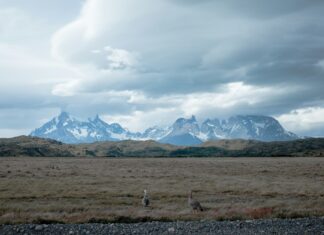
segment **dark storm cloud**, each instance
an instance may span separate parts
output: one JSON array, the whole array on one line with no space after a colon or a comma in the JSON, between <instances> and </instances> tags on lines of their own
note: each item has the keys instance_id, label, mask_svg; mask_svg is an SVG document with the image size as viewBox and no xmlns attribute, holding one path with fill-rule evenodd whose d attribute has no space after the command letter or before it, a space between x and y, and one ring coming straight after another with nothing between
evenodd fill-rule
<instances>
[{"instance_id":1,"label":"dark storm cloud","mask_svg":"<svg viewBox=\"0 0 324 235\"><path fill-rule=\"evenodd\" d=\"M109 76L103 76L104 82L97 81L99 85L97 89L131 89L142 90L150 94L167 94L210 91L220 85L236 81L243 81L249 84L262 85L274 85L280 83L298 83L307 85L306 78L317 76L321 76L321 69L315 66L322 58L323 47L321 43L323 28L320 24L321 14L318 8L323 8L319 1L297 1L262 3L258 1L248 1L241 7L238 1L232 1L221 4L213 1L205 1L201 4L191 0L190 3L182 3L193 9L200 8L205 14L185 10L180 16L190 15L194 18L181 22L163 20L159 27L161 32L155 36L150 34L152 27L146 23L138 23L139 29L135 32L128 28L124 28L121 38L110 32L104 38L105 43L127 48L132 48L140 53L139 66L131 79L121 79L113 85L109 80ZM249 16L248 12L273 15L276 19L255 19ZM235 16L216 17L212 12L231 10ZM244 74L234 74L232 72L240 69L247 70ZM87 61L87 57L76 54L77 57ZM154 42L154 47L146 47ZM213 7L205 6L212 3ZM127 27L120 24L120 28ZM278 11L283 14L278 16ZM145 35L143 38L137 35ZM241 16L244 20L240 21ZM95 85L86 87L95 87ZM103 41L101 37L99 41Z\"/></svg>"},{"instance_id":2,"label":"dark storm cloud","mask_svg":"<svg viewBox=\"0 0 324 235\"><path fill-rule=\"evenodd\" d=\"M295 0L277 1L279 0L271 1L267 1L251 0L245 1L229 0L225 1L203 0L169 0L175 3L192 6L203 5L208 6L211 11L217 11L217 7L221 9L227 13L234 13L245 16L250 17L254 17L265 18L274 17L286 14L288 14L322 4L321 0L316 0L312 1L306 0Z\"/></svg>"}]
</instances>

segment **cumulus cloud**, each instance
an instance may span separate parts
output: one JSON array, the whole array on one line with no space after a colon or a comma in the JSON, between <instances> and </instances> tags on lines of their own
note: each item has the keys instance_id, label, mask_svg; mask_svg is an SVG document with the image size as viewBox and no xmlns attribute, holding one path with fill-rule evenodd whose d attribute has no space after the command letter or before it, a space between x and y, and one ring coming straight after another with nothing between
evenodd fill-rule
<instances>
[{"instance_id":1,"label":"cumulus cloud","mask_svg":"<svg viewBox=\"0 0 324 235\"><path fill-rule=\"evenodd\" d=\"M304 108L293 110L289 113L280 115L277 117L279 121L281 121L285 127L302 135L317 136L323 136L323 133L324 129L323 124L324 108L322 107L307 107L309 108Z\"/></svg>"},{"instance_id":2,"label":"cumulus cloud","mask_svg":"<svg viewBox=\"0 0 324 235\"><path fill-rule=\"evenodd\" d=\"M169 125L173 122L176 115L180 116L184 114L178 109L174 107L169 107L167 108L154 108L147 111L143 111L137 110L124 115L103 115L102 118L106 121L110 123L119 123L132 131L142 131L149 126L153 126L157 125L160 127L164 127ZM172 112L172 116L168 115Z\"/></svg>"},{"instance_id":3,"label":"cumulus cloud","mask_svg":"<svg viewBox=\"0 0 324 235\"><path fill-rule=\"evenodd\" d=\"M123 98L123 102L127 103L132 108L130 112L123 114L119 112L115 114L110 113L103 116L106 121L112 122L118 122L124 124L132 130L141 131L149 126L162 125L170 125L177 118L182 116L189 117L195 113L201 122L208 118L226 118L233 114L233 110L241 114L258 114L269 115L274 111L269 109L269 105L271 108L271 103L275 102L275 97L283 94L287 94L286 90L279 87L275 88L265 88L246 85L241 82L226 84L220 90L213 92L206 92L187 94L168 95L164 96L154 97L147 96L141 92L128 91L120 92L111 92L107 94L116 97Z\"/></svg>"}]
</instances>

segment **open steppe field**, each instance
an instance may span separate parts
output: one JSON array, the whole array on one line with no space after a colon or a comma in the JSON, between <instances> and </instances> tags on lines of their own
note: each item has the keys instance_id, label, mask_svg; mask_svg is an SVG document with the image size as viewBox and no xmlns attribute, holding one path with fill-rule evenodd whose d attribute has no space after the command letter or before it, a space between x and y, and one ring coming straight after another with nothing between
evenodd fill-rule
<instances>
[{"instance_id":1,"label":"open steppe field","mask_svg":"<svg viewBox=\"0 0 324 235\"><path fill-rule=\"evenodd\" d=\"M231 219L254 219L258 218L324 216L324 158L168 158L30 158L16 157L14 158L0 158L0 223L61 222L69 223L94 222L106 222L110 221L121 222L156 220L166 221L170 220ZM200 201L206 211L193 213L187 204L187 195L189 190L193 190L195 198ZM151 205L148 209L141 206L143 189L147 189L151 200Z\"/></svg>"}]
</instances>

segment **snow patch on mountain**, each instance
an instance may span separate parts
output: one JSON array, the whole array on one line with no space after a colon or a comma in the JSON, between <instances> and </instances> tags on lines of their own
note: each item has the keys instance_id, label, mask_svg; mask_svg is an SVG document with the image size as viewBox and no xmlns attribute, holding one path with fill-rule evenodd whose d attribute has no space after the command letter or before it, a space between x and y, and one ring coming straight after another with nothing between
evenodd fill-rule
<instances>
[{"instance_id":1,"label":"snow patch on mountain","mask_svg":"<svg viewBox=\"0 0 324 235\"><path fill-rule=\"evenodd\" d=\"M67 143L89 143L99 141L115 141L131 139L134 140L151 140L178 145L197 145L205 141L221 139L252 139L264 141L275 141L290 140L299 138L298 136L284 129L276 119L267 116L251 115L239 115L231 117L226 120L220 120L216 118L206 120L199 126L195 116L188 118L178 118L171 126L165 127L154 126L147 129L143 132L131 132L117 123L107 124L97 114L94 118L90 118L86 121L80 121L66 112L62 112L61 114L43 125L43 126L34 130L30 135L40 137L53 139Z\"/></svg>"}]
</instances>

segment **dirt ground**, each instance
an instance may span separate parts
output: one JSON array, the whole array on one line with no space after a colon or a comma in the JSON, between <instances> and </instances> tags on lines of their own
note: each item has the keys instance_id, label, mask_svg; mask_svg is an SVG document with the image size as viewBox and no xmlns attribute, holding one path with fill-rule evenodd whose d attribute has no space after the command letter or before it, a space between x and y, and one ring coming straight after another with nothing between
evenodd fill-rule
<instances>
[{"instance_id":1,"label":"dirt ground","mask_svg":"<svg viewBox=\"0 0 324 235\"><path fill-rule=\"evenodd\" d=\"M155 220L167 221L171 220L222 219L253 219L258 218L324 216L324 158L172 158L26 158L0 158L0 223L55 222L75 223L82 222L125 222ZM187 195L189 190L193 190L193 197L200 201L205 210L201 212L194 212L187 206ZM152 205L148 208L141 207L141 199L144 189L147 189Z\"/></svg>"}]
</instances>

